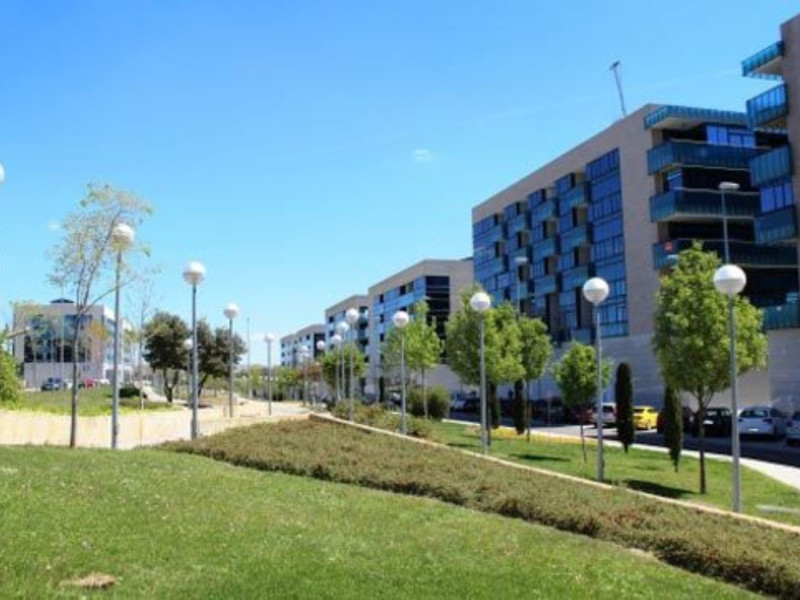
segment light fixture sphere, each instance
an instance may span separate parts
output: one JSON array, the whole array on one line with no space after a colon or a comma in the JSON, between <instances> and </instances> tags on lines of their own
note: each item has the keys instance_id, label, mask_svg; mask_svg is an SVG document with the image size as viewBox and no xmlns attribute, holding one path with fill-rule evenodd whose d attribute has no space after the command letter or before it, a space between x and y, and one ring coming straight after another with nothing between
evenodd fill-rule
<instances>
[{"instance_id":1,"label":"light fixture sphere","mask_svg":"<svg viewBox=\"0 0 800 600\"><path fill-rule=\"evenodd\" d=\"M320 340L316 343L316 349L321 352L324 352L326 348L326 344L324 341Z\"/></svg>"},{"instance_id":2,"label":"light fixture sphere","mask_svg":"<svg viewBox=\"0 0 800 600\"><path fill-rule=\"evenodd\" d=\"M275 334L271 333L267 333L264 338L264 341L269 344L270 344L277 340Z\"/></svg>"},{"instance_id":3,"label":"light fixture sphere","mask_svg":"<svg viewBox=\"0 0 800 600\"><path fill-rule=\"evenodd\" d=\"M335 330L336 328L336 332L341 336L344 336L350 329L350 328L349 324L345 321L339 321L336 325Z\"/></svg>"},{"instance_id":4,"label":"light fixture sphere","mask_svg":"<svg viewBox=\"0 0 800 600\"><path fill-rule=\"evenodd\" d=\"M186 350L191 350L193 347L193 342L192 338L188 338L184 340L183 345Z\"/></svg>"},{"instance_id":5,"label":"light fixture sphere","mask_svg":"<svg viewBox=\"0 0 800 600\"><path fill-rule=\"evenodd\" d=\"M745 273L738 265L732 264L724 264L716 270L713 280L715 287L717 291L730 297L737 295L743 290L747 282L747 278Z\"/></svg>"},{"instance_id":6,"label":"light fixture sphere","mask_svg":"<svg viewBox=\"0 0 800 600\"><path fill-rule=\"evenodd\" d=\"M112 241L116 249L121 250L126 250L132 245L135 238L135 231L131 226L125 223L119 222L113 227L112 234Z\"/></svg>"},{"instance_id":7,"label":"light fixture sphere","mask_svg":"<svg viewBox=\"0 0 800 600\"><path fill-rule=\"evenodd\" d=\"M405 311L400 310L400 311L395 312L392 318L392 321L395 327L402 329L408 325L410 319L409 314Z\"/></svg>"},{"instance_id":8,"label":"light fixture sphere","mask_svg":"<svg viewBox=\"0 0 800 600\"><path fill-rule=\"evenodd\" d=\"M604 301L609 296L609 287L607 282L603 278L597 277L593 277L585 282L582 289L583 294L587 301L594 305L598 305Z\"/></svg>"},{"instance_id":9,"label":"light fixture sphere","mask_svg":"<svg viewBox=\"0 0 800 600\"><path fill-rule=\"evenodd\" d=\"M351 307L346 311L345 316L346 321L353 327L358 321L360 317L359 311L355 307Z\"/></svg>"},{"instance_id":10,"label":"light fixture sphere","mask_svg":"<svg viewBox=\"0 0 800 600\"><path fill-rule=\"evenodd\" d=\"M514 260L514 261L516 265L521 266L528 264L528 258L525 256L517 256Z\"/></svg>"},{"instance_id":11,"label":"light fixture sphere","mask_svg":"<svg viewBox=\"0 0 800 600\"><path fill-rule=\"evenodd\" d=\"M473 310L479 313L483 313L491 307L491 297L484 292L477 292L473 294L470 300L470 305Z\"/></svg>"},{"instance_id":12,"label":"light fixture sphere","mask_svg":"<svg viewBox=\"0 0 800 600\"><path fill-rule=\"evenodd\" d=\"M0 185L2 185L5 179L5 171L3 166L1 162L0 165Z\"/></svg>"},{"instance_id":13,"label":"light fixture sphere","mask_svg":"<svg viewBox=\"0 0 800 600\"><path fill-rule=\"evenodd\" d=\"M203 264L197 261L190 261L183 270L183 279L190 285L197 285L203 282L206 274L206 270Z\"/></svg>"},{"instance_id":14,"label":"light fixture sphere","mask_svg":"<svg viewBox=\"0 0 800 600\"><path fill-rule=\"evenodd\" d=\"M342 342L342 336L337 333L331 337L331 341L334 345L339 346Z\"/></svg>"},{"instance_id":15,"label":"light fixture sphere","mask_svg":"<svg viewBox=\"0 0 800 600\"><path fill-rule=\"evenodd\" d=\"M237 318L239 314L240 310L237 304L233 303L229 303L225 308L223 312L226 318L230 320Z\"/></svg>"},{"instance_id":16,"label":"light fixture sphere","mask_svg":"<svg viewBox=\"0 0 800 600\"><path fill-rule=\"evenodd\" d=\"M722 191L738 191L740 188L740 184L733 182L725 181L718 184L718 189Z\"/></svg>"}]
</instances>

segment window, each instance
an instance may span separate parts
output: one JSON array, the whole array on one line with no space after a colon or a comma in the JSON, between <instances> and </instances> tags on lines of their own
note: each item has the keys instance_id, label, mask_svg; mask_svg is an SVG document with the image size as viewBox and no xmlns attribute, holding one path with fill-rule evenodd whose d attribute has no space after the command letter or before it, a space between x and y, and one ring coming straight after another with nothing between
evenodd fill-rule
<instances>
[{"instance_id":1,"label":"window","mask_svg":"<svg viewBox=\"0 0 800 600\"><path fill-rule=\"evenodd\" d=\"M793 188L790 180L786 180L761 189L761 212L766 213L790 206L795 203Z\"/></svg>"}]
</instances>

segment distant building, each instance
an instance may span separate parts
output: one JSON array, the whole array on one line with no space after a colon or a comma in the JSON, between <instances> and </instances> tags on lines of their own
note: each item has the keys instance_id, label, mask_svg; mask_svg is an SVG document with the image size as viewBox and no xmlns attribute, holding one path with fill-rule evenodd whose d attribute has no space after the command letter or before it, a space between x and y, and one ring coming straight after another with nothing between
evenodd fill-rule
<instances>
[{"instance_id":1,"label":"distant building","mask_svg":"<svg viewBox=\"0 0 800 600\"><path fill-rule=\"evenodd\" d=\"M25 329L25 334L14 338L14 356L17 362L23 364L23 375L26 388L39 388L48 378L55 377L66 381L72 379L72 368L73 358L77 352L79 381L104 379L111 380L113 371L113 341L116 324L112 310L100 305L92 306L82 318L81 333L77 347L73 349L73 339L78 321L75 304L70 300L58 299L49 304L16 306L14 313L14 329L19 330ZM123 335L122 340L122 354L120 358L121 383L131 378L133 371L133 343ZM123 320L123 331L132 331L131 326Z\"/></svg>"},{"instance_id":2,"label":"distant building","mask_svg":"<svg viewBox=\"0 0 800 600\"><path fill-rule=\"evenodd\" d=\"M281 359L281 366L296 367L301 363L301 348L305 346L309 350L311 358L316 358L320 355L320 351L316 348L317 342L325 340L325 326L321 324L314 324L303 328L294 333L285 336L280 339Z\"/></svg>"}]
</instances>

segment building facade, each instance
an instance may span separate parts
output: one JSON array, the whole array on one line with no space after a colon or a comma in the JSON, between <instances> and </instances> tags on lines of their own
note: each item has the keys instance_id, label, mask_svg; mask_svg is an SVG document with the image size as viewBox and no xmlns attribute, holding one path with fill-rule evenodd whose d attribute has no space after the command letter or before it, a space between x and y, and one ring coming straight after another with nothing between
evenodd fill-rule
<instances>
[{"instance_id":1,"label":"building facade","mask_svg":"<svg viewBox=\"0 0 800 600\"><path fill-rule=\"evenodd\" d=\"M392 326L392 316L399 310L410 311L417 302L424 300L428 302L430 323L435 324L440 339L444 340L446 324L452 312L458 310L461 291L472 285L473 279L472 259L457 260L424 260L370 287L368 295L370 304L368 331L369 335L369 374L366 391L378 394L391 374L384 372L381 366L381 348ZM453 390L460 387L458 380L446 365L444 355L443 362L432 371L428 380L432 385L441 385Z\"/></svg>"},{"instance_id":2,"label":"building facade","mask_svg":"<svg viewBox=\"0 0 800 600\"><path fill-rule=\"evenodd\" d=\"M14 311L14 329L25 333L14 338L14 356L17 363L23 365L23 377L26 388L39 388L49 378L56 378L71 382L73 359L78 354L79 383L89 380L111 380L113 373L113 342L116 325L113 312L104 306L98 305L92 307L81 318L77 347L72 343L79 322L74 302L64 299L58 299L48 304L34 305L30 304L16 305ZM123 334L133 330L124 320L120 362L121 383L130 380L133 372L133 343L129 336Z\"/></svg>"},{"instance_id":3,"label":"building facade","mask_svg":"<svg viewBox=\"0 0 800 600\"><path fill-rule=\"evenodd\" d=\"M724 254L723 206L729 207L726 216L731 260L746 269L749 281L745 293L759 306L779 305L797 286L797 244L760 242L755 235L756 220L760 214L759 191L750 181L750 162L785 144L779 132L751 130L746 113L649 104L643 107L473 209L473 240L475 277L497 301L509 300L520 305L526 313L543 318L558 345L577 340L588 344L593 340L592 307L582 296L582 285L589 277L600 276L610 284L610 294L599 310L605 353L617 362L629 362L634 374L637 399L660 403L663 387L651 345L655 296L661 275L669 269L674 255L698 238L706 248ZM753 373L743 381L743 396L753 402L769 400L771 392L768 373ZM723 182L737 183L740 189L726 192L725 205L718 185ZM551 397L558 394L552 381L545 381L540 393Z\"/></svg>"},{"instance_id":4,"label":"building facade","mask_svg":"<svg viewBox=\"0 0 800 600\"><path fill-rule=\"evenodd\" d=\"M353 295L327 308L324 313L325 321L325 340L329 350L333 346L331 339L336 333L336 326L339 322L346 321L346 312L351 308L356 308L359 312L359 320L354 329L348 332L348 340L355 340L359 349L364 355L366 360L369 361L369 343L370 339L369 330L369 297L365 295Z\"/></svg>"},{"instance_id":5,"label":"building facade","mask_svg":"<svg viewBox=\"0 0 800 600\"><path fill-rule=\"evenodd\" d=\"M280 361L281 366L296 368L301 362L301 354L304 347L308 349L311 358L316 359L321 353L317 348L317 342L325 340L325 326L321 324L314 324L303 328L294 333L285 336L280 339Z\"/></svg>"}]
</instances>

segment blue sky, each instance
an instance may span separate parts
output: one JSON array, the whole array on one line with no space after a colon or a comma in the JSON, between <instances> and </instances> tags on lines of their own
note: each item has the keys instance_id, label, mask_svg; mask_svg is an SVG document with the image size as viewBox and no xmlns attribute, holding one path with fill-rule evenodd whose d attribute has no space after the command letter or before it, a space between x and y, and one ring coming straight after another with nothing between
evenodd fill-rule
<instances>
[{"instance_id":1,"label":"blue sky","mask_svg":"<svg viewBox=\"0 0 800 600\"><path fill-rule=\"evenodd\" d=\"M609 64L619 58L629 111L649 101L743 110L745 100L770 84L739 77L739 61L777 39L779 25L799 11L796 0L679 0L658 4L636 1L495 2L408 0L402 2L256 1L136 1L0 0L0 158L6 169L6 183L0 190L0 318L8 319L10 300L49 300L58 294L47 285L48 248L58 241L58 221L77 204L88 181L107 182L139 193L155 205L155 215L138 234L153 247L153 262L161 268L154 297L159 307L188 316L190 294L179 273L191 258L203 261L209 272L200 294L200 314L221 324L224 304L234 300L251 320L251 332L287 333L322 318L322 309L423 258L459 258L471 254L470 207L618 119L619 110ZM253 362L263 361L263 344L254 344Z\"/></svg>"}]
</instances>

